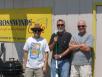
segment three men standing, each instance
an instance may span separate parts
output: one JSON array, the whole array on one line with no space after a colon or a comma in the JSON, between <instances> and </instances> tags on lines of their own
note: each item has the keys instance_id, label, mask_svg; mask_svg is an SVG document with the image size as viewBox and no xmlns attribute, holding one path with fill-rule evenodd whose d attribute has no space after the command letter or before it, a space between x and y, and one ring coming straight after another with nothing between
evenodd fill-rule
<instances>
[{"instance_id":1,"label":"three men standing","mask_svg":"<svg viewBox=\"0 0 102 77\"><path fill-rule=\"evenodd\" d=\"M76 34L72 36L71 33L67 32L66 32L65 28L65 24L64 20L60 19L57 22L57 32L52 34L49 44L49 47L46 40L47 39L45 39L39 36L43 30L40 26L39 28L39 24L35 24L35 27L31 29L34 33L34 36L27 39L26 44L25 42L24 49L23 47L25 53L24 60L24 64L26 64L26 77L32 77L33 74L35 74L35 77L43 77L43 72L45 72L47 68L48 60L48 54L49 48L52 52L51 67L51 77L56 77L56 73L58 73L58 76L61 77L92 77L92 55L93 39L92 35L87 33L86 28L87 26L85 21L84 20L80 20L77 25L77 26L79 33ZM57 72L56 69L56 64L58 68L57 67ZM71 72L71 76L70 74ZM26 56L28 57L25 57Z\"/></svg>"}]
</instances>

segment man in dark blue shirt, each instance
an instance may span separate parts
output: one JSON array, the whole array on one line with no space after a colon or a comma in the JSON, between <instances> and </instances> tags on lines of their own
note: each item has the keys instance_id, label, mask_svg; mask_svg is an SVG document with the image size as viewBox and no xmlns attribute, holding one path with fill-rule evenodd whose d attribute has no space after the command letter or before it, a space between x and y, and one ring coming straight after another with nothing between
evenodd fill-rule
<instances>
[{"instance_id":1,"label":"man in dark blue shirt","mask_svg":"<svg viewBox=\"0 0 102 77\"><path fill-rule=\"evenodd\" d=\"M60 76L58 77L69 77L69 73L71 60L71 56L69 52L69 43L72 35L68 32L66 32L65 28L65 24L64 20L60 19L57 21L57 26L58 32L52 34L49 44L49 47L52 52L53 50L52 54L51 67L51 77L56 77L56 73ZM56 67L56 63L58 68L57 73L55 67L56 69Z\"/></svg>"}]
</instances>

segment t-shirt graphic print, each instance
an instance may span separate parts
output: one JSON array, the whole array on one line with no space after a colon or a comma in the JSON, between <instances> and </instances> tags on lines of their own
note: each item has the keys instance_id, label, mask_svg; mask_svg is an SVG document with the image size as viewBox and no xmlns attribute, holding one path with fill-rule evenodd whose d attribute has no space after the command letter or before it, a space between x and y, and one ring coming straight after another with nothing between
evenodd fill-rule
<instances>
[{"instance_id":1,"label":"t-shirt graphic print","mask_svg":"<svg viewBox=\"0 0 102 77\"><path fill-rule=\"evenodd\" d=\"M41 53L40 48L41 44L39 43L33 43L31 44L30 53L30 57L31 59L35 59L39 58L39 54Z\"/></svg>"}]
</instances>

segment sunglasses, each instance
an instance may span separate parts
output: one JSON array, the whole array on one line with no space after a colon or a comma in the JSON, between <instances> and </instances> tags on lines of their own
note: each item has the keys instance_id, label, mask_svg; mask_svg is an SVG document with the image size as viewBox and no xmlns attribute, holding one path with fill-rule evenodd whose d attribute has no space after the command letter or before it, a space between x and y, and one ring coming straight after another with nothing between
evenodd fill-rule
<instances>
[{"instance_id":1,"label":"sunglasses","mask_svg":"<svg viewBox=\"0 0 102 77\"><path fill-rule=\"evenodd\" d=\"M60 25L61 27L65 25L63 24L57 24L58 28Z\"/></svg>"},{"instance_id":2,"label":"sunglasses","mask_svg":"<svg viewBox=\"0 0 102 77\"><path fill-rule=\"evenodd\" d=\"M37 32L42 32L42 30L40 29L35 29L32 31L36 33Z\"/></svg>"},{"instance_id":3,"label":"sunglasses","mask_svg":"<svg viewBox=\"0 0 102 77\"><path fill-rule=\"evenodd\" d=\"M82 28L87 27L84 25L78 25L78 29L79 28L83 27Z\"/></svg>"}]
</instances>

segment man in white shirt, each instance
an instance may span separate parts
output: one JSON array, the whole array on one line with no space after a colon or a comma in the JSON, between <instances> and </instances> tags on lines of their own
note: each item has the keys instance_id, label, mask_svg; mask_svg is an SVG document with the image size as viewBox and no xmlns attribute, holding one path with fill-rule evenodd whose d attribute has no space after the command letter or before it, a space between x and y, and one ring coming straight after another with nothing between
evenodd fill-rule
<instances>
[{"instance_id":1,"label":"man in white shirt","mask_svg":"<svg viewBox=\"0 0 102 77\"><path fill-rule=\"evenodd\" d=\"M31 28L32 32L33 30L34 36L30 37L27 39L23 49L24 51L23 65L25 66L25 77L44 77L44 74L42 74L47 72L48 62L48 57L49 47L46 39L45 39L40 36L42 31L44 30L42 29L40 24L36 23L38 24L35 24L33 28Z\"/></svg>"}]
</instances>

